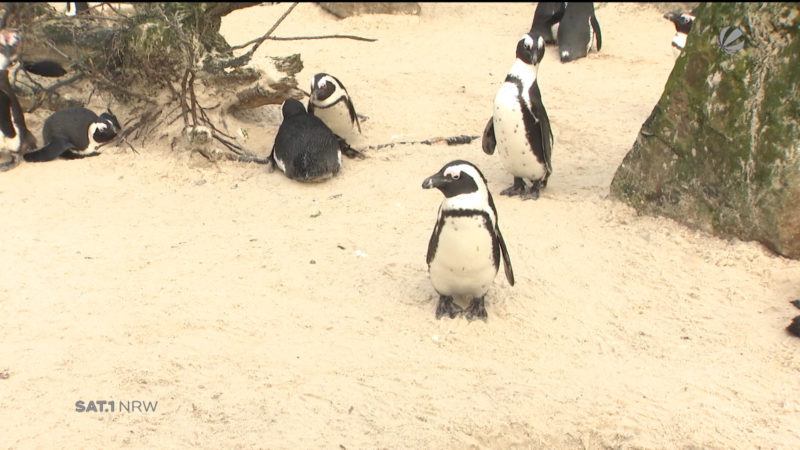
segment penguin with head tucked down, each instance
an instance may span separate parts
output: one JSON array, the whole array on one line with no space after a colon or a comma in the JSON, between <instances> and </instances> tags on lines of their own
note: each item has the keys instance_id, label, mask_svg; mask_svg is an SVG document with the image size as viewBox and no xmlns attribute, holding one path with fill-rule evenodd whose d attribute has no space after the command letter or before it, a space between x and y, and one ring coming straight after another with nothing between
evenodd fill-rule
<instances>
[{"instance_id":1,"label":"penguin with head tucked down","mask_svg":"<svg viewBox=\"0 0 800 450\"><path fill-rule=\"evenodd\" d=\"M439 208L437 221L429 241L426 260L432 285L440 296L436 311L436 319L446 315L453 318L462 311L469 320L476 318L487 320L484 298L499 269L501 256L504 265L506 277L510 285L514 286L514 276L505 242L499 228L497 211L483 175L477 167L468 161L456 160L446 164L435 174L425 179L422 185L424 189L438 188L445 197ZM469 306L463 312L454 302L454 296L467 297L470 301Z\"/></svg>"},{"instance_id":2,"label":"penguin with head tucked down","mask_svg":"<svg viewBox=\"0 0 800 450\"><path fill-rule=\"evenodd\" d=\"M41 162L50 161L60 157L66 159L77 159L99 155L98 146L112 140L121 129L120 125L116 117L111 112L104 112L99 116L89 109L82 107L73 107L60 110L54 113L46 119L43 125L42 135L44 146L34 151L23 155L24 160L31 162Z\"/></svg>"},{"instance_id":3,"label":"penguin with head tucked down","mask_svg":"<svg viewBox=\"0 0 800 450\"><path fill-rule=\"evenodd\" d=\"M314 182L323 181L334 176L339 172L341 165L341 156L340 141L328 127L319 118L308 114L302 103L295 99L291 98L284 101L281 110L283 119L274 141L271 157L275 165L290 179L306 182Z\"/></svg>"},{"instance_id":4,"label":"penguin with head tucked down","mask_svg":"<svg viewBox=\"0 0 800 450\"><path fill-rule=\"evenodd\" d=\"M514 184L501 192L501 195L519 195L525 199L538 199L540 189L544 188L552 171L551 158L553 139L549 119L543 104L537 81L538 64L543 58L545 47L543 37L526 34L517 44L516 59L494 99L493 117L489 119L482 138L482 147L485 153L492 154L497 150L503 165L514 177ZM527 187L524 180L530 180L531 186Z\"/></svg>"}]
</instances>

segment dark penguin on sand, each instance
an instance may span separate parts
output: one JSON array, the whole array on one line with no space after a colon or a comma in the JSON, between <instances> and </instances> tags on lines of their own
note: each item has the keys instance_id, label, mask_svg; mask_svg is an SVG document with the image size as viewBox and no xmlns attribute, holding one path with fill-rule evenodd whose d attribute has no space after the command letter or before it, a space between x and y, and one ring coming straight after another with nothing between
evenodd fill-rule
<instances>
[{"instance_id":1,"label":"dark penguin on sand","mask_svg":"<svg viewBox=\"0 0 800 450\"><path fill-rule=\"evenodd\" d=\"M42 131L43 147L32 152L24 154L23 158L30 162L41 162L50 161L60 157L66 159L76 159L98 155L98 146L115 138L121 127L116 117L111 112L104 112L99 116L89 109L82 107L73 107L60 110L52 114L45 120Z\"/></svg>"},{"instance_id":2,"label":"dark penguin on sand","mask_svg":"<svg viewBox=\"0 0 800 450\"><path fill-rule=\"evenodd\" d=\"M572 61L586 56L596 40L596 51L601 49L602 41L600 27L595 15L593 3L575 2L567 2L558 29L557 38L559 49L559 55L562 63Z\"/></svg>"},{"instance_id":3,"label":"dark penguin on sand","mask_svg":"<svg viewBox=\"0 0 800 450\"><path fill-rule=\"evenodd\" d=\"M12 88L9 79L8 67L12 62L19 49L20 37L15 30L0 30L0 132L2 132L3 141L2 148L11 154L11 160L0 165L0 171L5 171L19 165L21 154L36 148L36 139L28 129L25 120L23 111L17 97Z\"/></svg>"},{"instance_id":4,"label":"dark penguin on sand","mask_svg":"<svg viewBox=\"0 0 800 450\"><path fill-rule=\"evenodd\" d=\"M539 2L537 5L529 34L533 36L542 36L547 44L555 44L556 40L553 33L553 27L561 21L564 14L565 6L565 2Z\"/></svg>"},{"instance_id":5,"label":"dark penguin on sand","mask_svg":"<svg viewBox=\"0 0 800 450\"><path fill-rule=\"evenodd\" d=\"M304 182L323 181L334 176L339 172L341 165L341 152L339 139L334 134L319 118L308 114L302 103L295 99L290 98L284 101L281 109L283 118L274 142L271 157L274 163L285 175L291 179Z\"/></svg>"},{"instance_id":6,"label":"dark penguin on sand","mask_svg":"<svg viewBox=\"0 0 800 450\"><path fill-rule=\"evenodd\" d=\"M499 89L494 100L493 116L489 119L482 138L482 147L485 153L493 154L497 148L503 167L514 176L514 184L501 192L501 195L519 195L526 199L538 199L540 189L544 188L552 171L551 160L553 138L549 120L543 104L537 81L538 65L544 55L544 39L540 36L534 37L527 33L517 44L515 60L504 82ZM525 180L530 180L530 187L526 186Z\"/></svg>"},{"instance_id":7,"label":"dark penguin on sand","mask_svg":"<svg viewBox=\"0 0 800 450\"><path fill-rule=\"evenodd\" d=\"M429 241L426 260L432 285L439 295L436 313L437 320L446 315L452 318L463 312L469 321L474 318L487 319L484 298L498 272L501 258L509 285L514 286L514 276L505 242L499 229L497 211L483 175L477 167L468 161L456 160L445 165L435 174L425 179L421 187L426 189L435 188L440 190L445 197L439 208L437 221ZM464 310L454 303L454 296L469 298L469 306Z\"/></svg>"}]
</instances>

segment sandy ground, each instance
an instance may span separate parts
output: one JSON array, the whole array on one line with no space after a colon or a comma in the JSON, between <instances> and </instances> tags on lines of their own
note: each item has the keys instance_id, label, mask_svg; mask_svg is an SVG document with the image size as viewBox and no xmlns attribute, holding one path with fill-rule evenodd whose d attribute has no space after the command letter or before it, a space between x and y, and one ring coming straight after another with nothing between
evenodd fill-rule
<instances>
[{"instance_id":1,"label":"sandy ground","mask_svg":"<svg viewBox=\"0 0 800 450\"><path fill-rule=\"evenodd\" d=\"M217 163L169 151L170 137L161 137L135 155L123 146L87 160L22 165L0 176L4 236L0 253L0 373L0 446L14 448L162 447L167 448L796 448L800 443L800 342L783 331L796 312L788 302L800 295L800 263L775 256L758 244L719 239L659 218L643 217L608 196L610 180L660 95L674 61L669 44L674 30L654 5L601 4L596 11L604 35L602 52L563 66L549 46L538 76L555 135L552 178L538 202L498 196L512 182L497 157L482 154L479 141L460 146L403 145L369 152L367 161L345 160L341 175L323 184L302 185L256 164ZM423 4L421 16L367 16L338 20L311 4L300 4L275 33L280 36L352 34L379 39L372 43L340 39L265 42L258 59L300 52L306 68L298 76L305 89L314 72L335 73L349 88L359 113L369 117L356 147L399 140L482 133L495 93L513 60L516 42L529 27L535 6L520 4ZM475 162L488 178L517 279L511 288L500 273L487 297L488 323L433 318L437 297L426 275L425 252L442 194L420 188L423 179L457 157ZM262 35L289 5L281 4L244 9L225 19L222 29L233 45ZM158 402L154 412L76 412L76 401ZM267 153L279 123L263 118L245 124L250 149ZM37 135L43 117L28 119Z\"/></svg>"}]
</instances>

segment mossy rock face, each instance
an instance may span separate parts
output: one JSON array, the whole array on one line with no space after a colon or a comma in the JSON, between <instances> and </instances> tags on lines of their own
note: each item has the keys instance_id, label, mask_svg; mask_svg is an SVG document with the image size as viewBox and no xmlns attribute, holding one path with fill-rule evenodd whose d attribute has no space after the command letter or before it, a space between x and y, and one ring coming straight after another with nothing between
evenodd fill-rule
<instances>
[{"instance_id":1,"label":"mossy rock face","mask_svg":"<svg viewBox=\"0 0 800 450\"><path fill-rule=\"evenodd\" d=\"M661 98L644 124L631 151L626 155L611 184L611 193L643 213L667 216L686 224L720 235L760 241L782 255L800 260L800 9L797 4L705 3L700 5L685 49L676 62ZM743 32L744 48L729 54L722 51L717 39L725 27L739 27Z\"/></svg>"}]
</instances>

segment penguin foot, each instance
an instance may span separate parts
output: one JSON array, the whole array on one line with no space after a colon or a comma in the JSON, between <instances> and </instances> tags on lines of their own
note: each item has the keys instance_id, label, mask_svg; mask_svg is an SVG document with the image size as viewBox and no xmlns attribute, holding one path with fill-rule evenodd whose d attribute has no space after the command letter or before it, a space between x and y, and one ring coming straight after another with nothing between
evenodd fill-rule
<instances>
[{"instance_id":1,"label":"penguin foot","mask_svg":"<svg viewBox=\"0 0 800 450\"><path fill-rule=\"evenodd\" d=\"M518 195L522 195L526 193L526 187L524 182L522 178L514 177L514 184L510 187L500 192L501 195L512 196Z\"/></svg>"},{"instance_id":2,"label":"penguin foot","mask_svg":"<svg viewBox=\"0 0 800 450\"><path fill-rule=\"evenodd\" d=\"M436 320L440 319L443 315L447 314L451 319L456 317L461 310L460 308L456 309L457 307L453 302L453 297L440 295L440 296L436 311Z\"/></svg>"},{"instance_id":3,"label":"penguin foot","mask_svg":"<svg viewBox=\"0 0 800 450\"><path fill-rule=\"evenodd\" d=\"M540 195L540 191L541 187L543 187L541 182L538 180L534 181L530 188L525 193L521 195L524 200L537 200Z\"/></svg>"},{"instance_id":4,"label":"penguin foot","mask_svg":"<svg viewBox=\"0 0 800 450\"><path fill-rule=\"evenodd\" d=\"M15 152L11 152L11 160L1 163L0 164L0 172L4 172L12 169L19 165L21 159L19 154Z\"/></svg>"},{"instance_id":5,"label":"penguin foot","mask_svg":"<svg viewBox=\"0 0 800 450\"><path fill-rule=\"evenodd\" d=\"M341 136L335 135L339 143L340 151L346 156L350 158L366 159L366 155L350 146Z\"/></svg>"},{"instance_id":6,"label":"penguin foot","mask_svg":"<svg viewBox=\"0 0 800 450\"><path fill-rule=\"evenodd\" d=\"M485 308L484 301L484 297L476 298L478 297L472 299L471 303L465 311L466 318L470 321L476 318L483 320L485 322L487 321L488 315Z\"/></svg>"}]
</instances>

